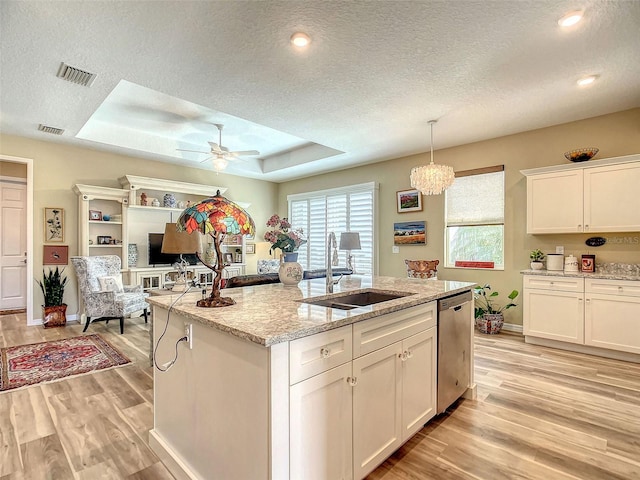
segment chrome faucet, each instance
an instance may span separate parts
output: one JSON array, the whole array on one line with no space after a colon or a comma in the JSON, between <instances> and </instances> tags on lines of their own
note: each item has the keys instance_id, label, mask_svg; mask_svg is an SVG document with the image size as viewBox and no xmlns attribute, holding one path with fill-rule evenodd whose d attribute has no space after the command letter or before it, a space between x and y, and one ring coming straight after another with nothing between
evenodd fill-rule
<instances>
[{"instance_id":1,"label":"chrome faucet","mask_svg":"<svg viewBox=\"0 0 640 480\"><path fill-rule=\"evenodd\" d=\"M328 234L327 244L326 283L326 293L333 293L333 286L338 283L341 279L343 275L340 275L337 280L333 280L332 271L332 248L337 248L337 244L336 237L333 231Z\"/></svg>"}]
</instances>

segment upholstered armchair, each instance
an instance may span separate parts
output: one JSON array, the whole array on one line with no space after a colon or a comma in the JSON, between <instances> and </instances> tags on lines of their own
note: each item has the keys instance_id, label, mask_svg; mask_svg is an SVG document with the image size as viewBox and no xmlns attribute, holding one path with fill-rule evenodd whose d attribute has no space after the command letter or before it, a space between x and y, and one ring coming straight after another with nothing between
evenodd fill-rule
<instances>
[{"instance_id":1,"label":"upholstered armchair","mask_svg":"<svg viewBox=\"0 0 640 480\"><path fill-rule=\"evenodd\" d=\"M75 270L82 298L86 320L83 332L85 332L91 321L101 320L120 319L120 334L124 333L124 318L138 311L142 311L147 324L148 305L145 300L148 294L144 293L141 286L124 286L122 282L120 257L113 255L103 256L82 256L70 257Z\"/></svg>"},{"instance_id":2,"label":"upholstered armchair","mask_svg":"<svg viewBox=\"0 0 640 480\"><path fill-rule=\"evenodd\" d=\"M405 259L405 263L407 267L407 276L410 278L426 278L430 279L437 280L437 267L439 263L439 260L409 260Z\"/></svg>"}]
</instances>

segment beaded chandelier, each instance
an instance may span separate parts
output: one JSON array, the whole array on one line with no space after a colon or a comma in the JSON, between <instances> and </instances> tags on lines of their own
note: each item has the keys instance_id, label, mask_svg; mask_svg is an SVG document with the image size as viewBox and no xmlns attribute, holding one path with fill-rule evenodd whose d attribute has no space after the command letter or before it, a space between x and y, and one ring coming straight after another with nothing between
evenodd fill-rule
<instances>
[{"instance_id":1,"label":"beaded chandelier","mask_svg":"<svg viewBox=\"0 0 640 480\"><path fill-rule=\"evenodd\" d=\"M444 190L452 185L455 179L454 171L452 167L445 165L438 165L433 163L433 126L438 120L429 121L430 126L431 146L431 159L430 164L424 166L414 167L411 171L410 178L412 187L417 189L424 195L436 195L441 194Z\"/></svg>"}]
</instances>

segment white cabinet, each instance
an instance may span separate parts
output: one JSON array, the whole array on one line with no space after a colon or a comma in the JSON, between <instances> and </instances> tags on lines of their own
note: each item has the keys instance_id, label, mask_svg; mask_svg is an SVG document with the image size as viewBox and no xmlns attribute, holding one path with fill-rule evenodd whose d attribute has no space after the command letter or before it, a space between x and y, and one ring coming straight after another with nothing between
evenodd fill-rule
<instances>
[{"instance_id":1,"label":"white cabinet","mask_svg":"<svg viewBox=\"0 0 640 480\"><path fill-rule=\"evenodd\" d=\"M584 169L584 232L635 232L640 231L640 193L638 189L640 185L640 162Z\"/></svg>"},{"instance_id":2,"label":"white cabinet","mask_svg":"<svg viewBox=\"0 0 640 480\"><path fill-rule=\"evenodd\" d=\"M289 348L290 408L290 479L307 478L332 479L363 478L387 458L436 414L437 304L433 302L354 324L353 331L351 325L292 341ZM348 469L344 466L348 458Z\"/></svg>"},{"instance_id":3,"label":"white cabinet","mask_svg":"<svg viewBox=\"0 0 640 480\"><path fill-rule=\"evenodd\" d=\"M580 344L584 344L584 282L583 278L552 276L525 275L523 283L523 331L524 335Z\"/></svg>"},{"instance_id":4,"label":"white cabinet","mask_svg":"<svg viewBox=\"0 0 640 480\"><path fill-rule=\"evenodd\" d=\"M179 276L179 271L171 267L149 267L145 268L131 268L126 273L126 279L128 284L135 285L141 285L144 291L156 289L172 288L176 280ZM213 282L213 272L205 266L188 266L186 270L187 281L195 280L200 286L210 286Z\"/></svg>"},{"instance_id":5,"label":"white cabinet","mask_svg":"<svg viewBox=\"0 0 640 480\"><path fill-rule=\"evenodd\" d=\"M585 286L585 344L593 346L632 353L640 354L640 282L612 280L587 279Z\"/></svg>"},{"instance_id":6,"label":"white cabinet","mask_svg":"<svg viewBox=\"0 0 640 480\"><path fill-rule=\"evenodd\" d=\"M622 352L640 354L640 282L619 280L535 275L525 275L523 294L523 332L525 336L547 339Z\"/></svg>"},{"instance_id":7,"label":"white cabinet","mask_svg":"<svg viewBox=\"0 0 640 480\"><path fill-rule=\"evenodd\" d=\"M329 479L352 479L352 388L350 384L351 370L351 361L291 386L290 393L290 479L324 480Z\"/></svg>"},{"instance_id":8,"label":"white cabinet","mask_svg":"<svg viewBox=\"0 0 640 480\"><path fill-rule=\"evenodd\" d=\"M637 192L637 187L640 183L640 154L575 165L566 165L527 170L521 172L527 176L527 233L534 234L597 232L620 232L640 230L640 196Z\"/></svg>"},{"instance_id":9,"label":"white cabinet","mask_svg":"<svg viewBox=\"0 0 640 480\"><path fill-rule=\"evenodd\" d=\"M527 234L547 233L583 232L583 177L581 169L563 172L542 174L527 177Z\"/></svg>"},{"instance_id":10,"label":"white cabinet","mask_svg":"<svg viewBox=\"0 0 640 480\"><path fill-rule=\"evenodd\" d=\"M78 196L78 254L82 256L116 255L121 258L122 269L127 269L127 215L128 191L104 187L77 184L72 189Z\"/></svg>"}]
</instances>

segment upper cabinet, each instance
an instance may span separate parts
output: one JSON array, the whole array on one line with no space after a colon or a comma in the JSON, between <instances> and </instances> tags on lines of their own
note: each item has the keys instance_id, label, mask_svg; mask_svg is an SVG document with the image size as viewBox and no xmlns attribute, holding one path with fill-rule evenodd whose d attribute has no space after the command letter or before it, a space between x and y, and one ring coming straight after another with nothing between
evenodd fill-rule
<instances>
[{"instance_id":1,"label":"upper cabinet","mask_svg":"<svg viewBox=\"0 0 640 480\"><path fill-rule=\"evenodd\" d=\"M527 233L532 234L619 232L640 231L640 195L638 191L640 184L640 154L583 163L557 166L520 171L527 177Z\"/></svg>"}]
</instances>

